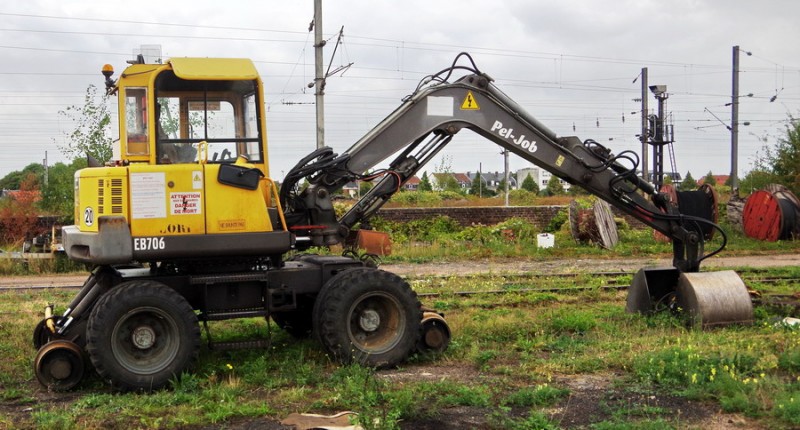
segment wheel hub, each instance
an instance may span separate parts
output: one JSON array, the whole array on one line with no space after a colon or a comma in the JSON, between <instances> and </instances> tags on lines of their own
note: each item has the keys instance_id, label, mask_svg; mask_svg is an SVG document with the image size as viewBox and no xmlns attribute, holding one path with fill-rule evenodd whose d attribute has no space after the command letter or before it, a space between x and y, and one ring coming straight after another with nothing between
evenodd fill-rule
<instances>
[{"instance_id":1,"label":"wheel hub","mask_svg":"<svg viewBox=\"0 0 800 430\"><path fill-rule=\"evenodd\" d=\"M135 347L143 350L151 348L155 344L156 336L155 332L151 327L147 326L139 326L133 330L132 335L132 341Z\"/></svg>"},{"instance_id":2,"label":"wheel hub","mask_svg":"<svg viewBox=\"0 0 800 430\"><path fill-rule=\"evenodd\" d=\"M380 326L380 316L378 312L371 309L367 309L362 312L359 319L359 325L361 329L367 332L373 332L377 330Z\"/></svg>"}]
</instances>

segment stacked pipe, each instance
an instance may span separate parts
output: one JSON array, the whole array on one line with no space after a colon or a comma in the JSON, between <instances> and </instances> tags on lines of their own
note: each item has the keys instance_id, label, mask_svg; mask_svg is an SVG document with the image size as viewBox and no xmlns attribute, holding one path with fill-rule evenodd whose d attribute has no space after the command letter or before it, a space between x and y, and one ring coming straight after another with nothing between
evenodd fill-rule
<instances>
[{"instance_id":1,"label":"stacked pipe","mask_svg":"<svg viewBox=\"0 0 800 430\"><path fill-rule=\"evenodd\" d=\"M742 215L742 221L745 234L749 237L765 241L773 241L793 239L800 235L800 200L789 190L784 186L777 184L771 184L753 193L747 198Z\"/></svg>"}]
</instances>

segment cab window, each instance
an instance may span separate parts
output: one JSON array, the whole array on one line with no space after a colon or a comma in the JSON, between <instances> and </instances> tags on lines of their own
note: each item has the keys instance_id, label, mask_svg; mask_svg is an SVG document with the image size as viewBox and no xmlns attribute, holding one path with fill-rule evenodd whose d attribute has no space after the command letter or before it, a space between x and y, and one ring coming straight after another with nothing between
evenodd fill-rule
<instances>
[{"instance_id":1,"label":"cab window","mask_svg":"<svg viewBox=\"0 0 800 430\"><path fill-rule=\"evenodd\" d=\"M260 107L257 102L255 81L224 81L182 80L169 70L160 74L156 81L156 157L158 163L197 163L201 141L207 148L207 162L212 163L233 162L242 154L255 163L262 160L258 119Z\"/></svg>"},{"instance_id":2,"label":"cab window","mask_svg":"<svg viewBox=\"0 0 800 430\"><path fill-rule=\"evenodd\" d=\"M125 89L125 102L124 107L125 111L126 149L127 155L147 155L149 152L147 98L147 88L141 87L130 87Z\"/></svg>"}]
</instances>

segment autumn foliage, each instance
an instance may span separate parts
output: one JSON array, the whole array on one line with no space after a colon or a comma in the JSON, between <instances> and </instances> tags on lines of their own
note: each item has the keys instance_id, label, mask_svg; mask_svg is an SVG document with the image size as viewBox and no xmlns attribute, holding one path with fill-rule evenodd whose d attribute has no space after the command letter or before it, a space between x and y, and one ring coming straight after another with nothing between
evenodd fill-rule
<instances>
[{"instance_id":1,"label":"autumn foliage","mask_svg":"<svg viewBox=\"0 0 800 430\"><path fill-rule=\"evenodd\" d=\"M20 189L16 191L9 191L5 198L0 199L0 243L6 244L20 242L26 238L34 236L39 233L38 218L40 214L37 204L41 199L37 181L34 175L29 175L20 183Z\"/></svg>"}]
</instances>

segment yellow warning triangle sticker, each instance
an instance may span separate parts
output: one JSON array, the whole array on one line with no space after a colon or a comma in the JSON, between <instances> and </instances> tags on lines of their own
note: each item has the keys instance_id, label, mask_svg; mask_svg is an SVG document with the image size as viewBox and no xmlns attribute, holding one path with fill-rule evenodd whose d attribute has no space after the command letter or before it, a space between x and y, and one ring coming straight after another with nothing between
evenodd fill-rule
<instances>
[{"instance_id":1,"label":"yellow warning triangle sticker","mask_svg":"<svg viewBox=\"0 0 800 430\"><path fill-rule=\"evenodd\" d=\"M461 110L481 110L471 91L468 91L466 96L461 106Z\"/></svg>"}]
</instances>

